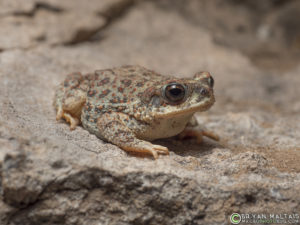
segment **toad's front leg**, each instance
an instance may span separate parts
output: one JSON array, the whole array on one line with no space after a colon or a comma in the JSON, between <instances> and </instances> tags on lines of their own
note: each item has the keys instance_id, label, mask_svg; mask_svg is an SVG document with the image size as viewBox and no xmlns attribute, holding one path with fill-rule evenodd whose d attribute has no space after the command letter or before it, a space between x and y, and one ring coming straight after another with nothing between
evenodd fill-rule
<instances>
[{"instance_id":1,"label":"toad's front leg","mask_svg":"<svg viewBox=\"0 0 300 225\"><path fill-rule=\"evenodd\" d=\"M191 120L187 125L185 129L177 136L180 140L184 139L188 137L195 137L197 141L197 143L201 143L203 139L203 136L205 136L216 141L219 141L220 139L218 135L211 131L206 129L207 128L199 128L199 125L195 117L193 116Z\"/></svg>"},{"instance_id":2,"label":"toad's front leg","mask_svg":"<svg viewBox=\"0 0 300 225\"><path fill-rule=\"evenodd\" d=\"M126 151L150 154L156 159L158 158L158 154L169 154L168 148L158 145L154 145L151 143L137 138L134 133L131 129L127 127L124 121L129 121L129 117L127 115L120 113L113 112L111 113L106 113L102 115L98 118L97 125L100 135L110 142L116 145Z\"/></svg>"}]
</instances>

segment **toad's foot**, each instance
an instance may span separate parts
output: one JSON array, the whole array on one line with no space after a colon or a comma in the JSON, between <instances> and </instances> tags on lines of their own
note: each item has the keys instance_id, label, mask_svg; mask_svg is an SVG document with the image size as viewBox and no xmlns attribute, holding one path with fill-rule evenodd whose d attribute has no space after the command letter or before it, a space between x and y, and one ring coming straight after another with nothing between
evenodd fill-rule
<instances>
[{"instance_id":1,"label":"toad's foot","mask_svg":"<svg viewBox=\"0 0 300 225\"><path fill-rule=\"evenodd\" d=\"M102 115L98 119L97 126L99 130L100 135L110 142L118 146L124 150L137 153L142 153L151 154L156 160L159 154L165 154L163 155L169 154L168 148L158 145L151 144L150 142L144 141L137 138L132 130L131 130L122 122L129 118L127 115L120 113L112 112L114 113L106 113Z\"/></svg>"},{"instance_id":2,"label":"toad's foot","mask_svg":"<svg viewBox=\"0 0 300 225\"><path fill-rule=\"evenodd\" d=\"M148 142L139 140L139 143L135 143L131 146L127 145L119 146L126 151L134 152L139 153L143 153L150 154L156 159L158 158L158 154L169 154L168 148L158 145L154 145Z\"/></svg>"},{"instance_id":3,"label":"toad's foot","mask_svg":"<svg viewBox=\"0 0 300 225\"><path fill-rule=\"evenodd\" d=\"M81 90L76 90L78 91L73 91L73 95L63 97L60 101L56 101L55 103L57 111L56 120L65 119L69 124L70 122L70 130L74 130L79 123L80 125L81 119L80 121L81 116L81 112L83 107L86 100L86 96L84 92Z\"/></svg>"},{"instance_id":4,"label":"toad's foot","mask_svg":"<svg viewBox=\"0 0 300 225\"><path fill-rule=\"evenodd\" d=\"M200 130L193 128L185 128L185 130L180 133L177 137L181 140L182 140L188 137L195 137L197 141L197 143L201 143L203 140L203 136L205 136L216 141L219 141L220 139L218 135L210 131L206 130Z\"/></svg>"},{"instance_id":5,"label":"toad's foot","mask_svg":"<svg viewBox=\"0 0 300 225\"><path fill-rule=\"evenodd\" d=\"M56 120L59 120L63 118L64 119L70 124L70 129L73 130L77 127L76 126L80 123L80 120L78 118L74 117L70 114L66 112L60 107L59 107L57 111Z\"/></svg>"}]
</instances>

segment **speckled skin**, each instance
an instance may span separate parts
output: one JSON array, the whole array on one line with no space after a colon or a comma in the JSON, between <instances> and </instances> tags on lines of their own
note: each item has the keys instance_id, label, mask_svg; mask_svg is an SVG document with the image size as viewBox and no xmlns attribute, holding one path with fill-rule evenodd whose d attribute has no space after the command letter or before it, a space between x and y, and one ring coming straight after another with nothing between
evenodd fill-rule
<instances>
[{"instance_id":1,"label":"speckled skin","mask_svg":"<svg viewBox=\"0 0 300 225\"><path fill-rule=\"evenodd\" d=\"M208 110L214 104L213 85L213 80L208 72L204 72L196 73L192 79L180 79L161 75L151 70L138 66L122 66L124 67L95 71L94 73L83 75L80 73L75 73L68 75L64 81L58 88L56 92L54 104L57 111L57 120L63 118L70 123L71 130L75 128L78 124L82 123L83 127L103 140L110 142L127 151L139 152L152 154L154 158L158 158L158 154L168 154L168 149L165 147L151 144L149 141L160 138L164 138L174 136L178 134L182 139L186 136L196 136L200 141L203 134L217 140L217 137L211 133L203 131L197 131L187 126L190 122L195 112ZM166 87L169 84L175 84L184 90L184 94L181 100L176 102L170 101L166 94Z\"/></svg>"}]
</instances>

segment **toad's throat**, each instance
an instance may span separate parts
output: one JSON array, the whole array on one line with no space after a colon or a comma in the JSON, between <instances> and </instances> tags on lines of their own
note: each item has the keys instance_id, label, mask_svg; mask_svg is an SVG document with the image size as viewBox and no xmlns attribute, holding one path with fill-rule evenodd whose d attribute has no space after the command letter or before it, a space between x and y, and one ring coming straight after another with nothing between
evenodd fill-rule
<instances>
[{"instance_id":1,"label":"toad's throat","mask_svg":"<svg viewBox=\"0 0 300 225\"><path fill-rule=\"evenodd\" d=\"M171 137L176 135L182 132L193 115L193 113L191 114L187 114L179 115L174 117L166 118L162 120L154 120L152 124L151 125L146 127L146 129L141 132L136 133L137 136L142 139L151 141L154 140L158 139Z\"/></svg>"}]
</instances>

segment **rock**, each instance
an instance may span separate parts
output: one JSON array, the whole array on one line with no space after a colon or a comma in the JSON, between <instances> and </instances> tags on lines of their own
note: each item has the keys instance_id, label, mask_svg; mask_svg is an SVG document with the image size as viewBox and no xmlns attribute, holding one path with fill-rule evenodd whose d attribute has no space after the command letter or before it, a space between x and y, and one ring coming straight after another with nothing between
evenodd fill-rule
<instances>
[{"instance_id":1,"label":"rock","mask_svg":"<svg viewBox=\"0 0 300 225\"><path fill-rule=\"evenodd\" d=\"M190 22L173 10L163 9L150 1L135 2L118 20L113 20L90 40L67 46L47 41L26 46L22 40L12 47L4 48L0 55L0 191L0 225L55 224L81 224L85 225L110 224L228 224L231 213L290 213L299 217L300 205L300 169L299 160L300 120L299 79L300 65L289 71L277 73L263 70L254 66L248 57L235 50L216 44L211 34L204 28ZM215 81L216 103L209 112L196 114L198 121L221 137L220 143L205 139L201 145L192 140L180 141L171 138L154 142L167 146L170 150L170 156L162 156L157 160L130 155L113 145L102 141L81 127L71 132L67 123L55 121L55 112L52 104L55 88L70 71L88 72L124 64L140 64L164 74L175 74L182 77L191 76L195 71L208 70L213 74ZM73 10L82 5L68 6L66 1L49 1L50 6ZM19 31L11 29L14 36L20 35ZM54 13L53 18L60 18L60 13ZM9 41L9 37L0 37L5 41ZM11 14L11 19L21 18ZM41 28L37 27L31 31L36 32ZM22 18L22 25L28 19ZM60 35L53 35L53 40Z\"/></svg>"},{"instance_id":2,"label":"rock","mask_svg":"<svg viewBox=\"0 0 300 225\"><path fill-rule=\"evenodd\" d=\"M11 2L4 1L3 15L0 22L0 32L6 35L1 35L0 40L0 49L24 48L28 48L45 43L54 45L59 44L73 44L88 39L104 27L108 22L114 10L121 11L133 2L130 0L96 1L98 0L89 1L89 4L80 0L72 1L73 0L65 1L50 0L38 1L29 1L24 4L15 0ZM22 7L16 7L19 3Z\"/></svg>"},{"instance_id":3,"label":"rock","mask_svg":"<svg viewBox=\"0 0 300 225\"><path fill-rule=\"evenodd\" d=\"M7 15L12 14L17 11L29 11L33 10L34 6L34 0L29 0L25 1L19 0L1 0L0 16L2 17Z\"/></svg>"},{"instance_id":4,"label":"rock","mask_svg":"<svg viewBox=\"0 0 300 225\"><path fill-rule=\"evenodd\" d=\"M300 8L300 2L292 0L271 0L263 2L259 0L246 0L242 1L238 0L227 1L213 0L201 0L203 1L193 0L186 1L178 0L151 0L160 8L167 10L173 10L179 13L183 17L195 25L207 28L214 40L218 44L230 47L241 51L248 56L255 65L270 70L285 70L296 67L300 59L299 56L300 49L299 38L299 21L298 17Z\"/></svg>"}]
</instances>

